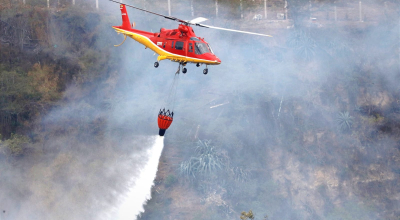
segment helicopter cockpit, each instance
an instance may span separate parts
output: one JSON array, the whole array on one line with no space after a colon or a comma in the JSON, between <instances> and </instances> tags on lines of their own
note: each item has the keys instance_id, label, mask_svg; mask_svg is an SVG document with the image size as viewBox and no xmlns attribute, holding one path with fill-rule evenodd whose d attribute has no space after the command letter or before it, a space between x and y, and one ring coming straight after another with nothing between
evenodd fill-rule
<instances>
[{"instance_id":1,"label":"helicopter cockpit","mask_svg":"<svg viewBox=\"0 0 400 220\"><path fill-rule=\"evenodd\" d=\"M195 45L195 53L199 55L207 53L211 53L214 54L209 44L204 43L200 42L196 42Z\"/></svg>"}]
</instances>

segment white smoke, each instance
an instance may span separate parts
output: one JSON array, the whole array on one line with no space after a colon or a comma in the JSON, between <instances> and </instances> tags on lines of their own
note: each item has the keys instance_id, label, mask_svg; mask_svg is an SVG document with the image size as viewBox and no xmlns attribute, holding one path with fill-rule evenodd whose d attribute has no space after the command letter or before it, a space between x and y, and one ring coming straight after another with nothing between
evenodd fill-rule
<instances>
[{"instance_id":1,"label":"white smoke","mask_svg":"<svg viewBox=\"0 0 400 220\"><path fill-rule=\"evenodd\" d=\"M154 184L154 180L158 169L159 159L161 155L163 149L164 143L164 137L158 136L151 137L154 138L154 143L152 147L148 148L144 154L136 155L138 154L132 155L132 160L139 160L146 161L144 165L137 176L132 177L129 182L128 190L120 195L117 203L107 215L105 219L126 220L136 220L137 216L144 212L144 206L151 197L151 189Z\"/></svg>"}]
</instances>

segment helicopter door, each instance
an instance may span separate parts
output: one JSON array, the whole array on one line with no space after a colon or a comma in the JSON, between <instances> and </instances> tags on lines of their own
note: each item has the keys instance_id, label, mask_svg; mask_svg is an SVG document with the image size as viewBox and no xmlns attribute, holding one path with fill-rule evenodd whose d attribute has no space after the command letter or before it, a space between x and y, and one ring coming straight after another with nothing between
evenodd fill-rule
<instances>
[{"instance_id":1,"label":"helicopter door","mask_svg":"<svg viewBox=\"0 0 400 220\"><path fill-rule=\"evenodd\" d=\"M186 57L188 54L188 43L189 42L185 41L183 51L184 49L184 53Z\"/></svg>"},{"instance_id":2,"label":"helicopter door","mask_svg":"<svg viewBox=\"0 0 400 220\"><path fill-rule=\"evenodd\" d=\"M174 48L174 41L170 40L165 40L165 45L164 50L168 51L169 52L173 52L170 50Z\"/></svg>"}]
</instances>

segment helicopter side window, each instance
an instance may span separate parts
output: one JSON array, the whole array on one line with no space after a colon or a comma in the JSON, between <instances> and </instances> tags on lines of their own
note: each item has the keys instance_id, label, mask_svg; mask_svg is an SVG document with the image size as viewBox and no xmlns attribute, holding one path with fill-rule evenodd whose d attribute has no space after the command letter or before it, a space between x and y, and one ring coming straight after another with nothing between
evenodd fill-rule
<instances>
[{"instance_id":1,"label":"helicopter side window","mask_svg":"<svg viewBox=\"0 0 400 220\"><path fill-rule=\"evenodd\" d=\"M175 49L179 50L183 50L184 42L178 41L177 41L175 45Z\"/></svg>"},{"instance_id":2,"label":"helicopter side window","mask_svg":"<svg viewBox=\"0 0 400 220\"><path fill-rule=\"evenodd\" d=\"M207 45L204 43L200 43L196 42L195 45L195 53L199 55L206 53L209 53L210 52Z\"/></svg>"},{"instance_id":3,"label":"helicopter side window","mask_svg":"<svg viewBox=\"0 0 400 220\"><path fill-rule=\"evenodd\" d=\"M195 37L191 37L190 40L195 41L201 41L199 39Z\"/></svg>"},{"instance_id":4,"label":"helicopter side window","mask_svg":"<svg viewBox=\"0 0 400 220\"><path fill-rule=\"evenodd\" d=\"M174 48L174 41L172 41L171 46L171 48Z\"/></svg>"},{"instance_id":5,"label":"helicopter side window","mask_svg":"<svg viewBox=\"0 0 400 220\"><path fill-rule=\"evenodd\" d=\"M191 43L189 43L189 52L193 52L193 44Z\"/></svg>"}]
</instances>

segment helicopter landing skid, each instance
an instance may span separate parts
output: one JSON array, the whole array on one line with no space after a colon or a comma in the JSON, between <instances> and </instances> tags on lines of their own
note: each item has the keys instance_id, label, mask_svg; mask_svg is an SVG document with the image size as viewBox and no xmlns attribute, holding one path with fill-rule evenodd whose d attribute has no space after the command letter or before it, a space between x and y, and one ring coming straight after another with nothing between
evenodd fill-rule
<instances>
[{"instance_id":1,"label":"helicopter landing skid","mask_svg":"<svg viewBox=\"0 0 400 220\"><path fill-rule=\"evenodd\" d=\"M187 64L185 63L181 62L183 63L179 63L178 69L176 73L174 74L179 74L180 72L181 65L183 67L182 72L184 75L187 71L187 70L184 66Z\"/></svg>"}]
</instances>

